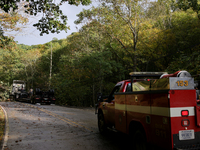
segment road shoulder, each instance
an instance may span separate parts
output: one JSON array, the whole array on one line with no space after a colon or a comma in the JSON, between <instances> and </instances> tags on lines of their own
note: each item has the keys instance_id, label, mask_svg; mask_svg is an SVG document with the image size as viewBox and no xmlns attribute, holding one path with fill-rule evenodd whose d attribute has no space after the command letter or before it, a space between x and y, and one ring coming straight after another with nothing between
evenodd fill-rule
<instances>
[{"instance_id":1,"label":"road shoulder","mask_svg":"<svg viewBox=\"0 0 200 150\"><path fill-rule=\"evenodd\" d=\"M4 107L0 105L0 146L2 150L4 150L7 144L8 132L8 127L9 129L8 125L8 122L7 113L4 108Z\"/></svg>"}]
</instances>

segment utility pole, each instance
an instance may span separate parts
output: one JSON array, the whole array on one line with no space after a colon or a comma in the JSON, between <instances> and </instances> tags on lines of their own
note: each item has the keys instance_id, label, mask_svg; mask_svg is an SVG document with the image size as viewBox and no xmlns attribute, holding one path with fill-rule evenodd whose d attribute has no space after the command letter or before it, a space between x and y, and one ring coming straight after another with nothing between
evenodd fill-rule
<instances>
[{"instance_id":1,"label":"utility pole","mask_svg":"<svg viewBox=\"0 0 200 150\"><path fill-rule=\"evenodd\" d=\"M51 42L51 50L50 63L50 69L49 82L49 91L51 87L52 70L52 40ZM50 16L52 16L51 12L52 10L52 1L54 0L47 0L47 1L50 6L50 12L46 13Z\"/></svg>"},{"instance_id":2,"label":"utility pole","mask_svg":"<svg viewBox=\"0 0 200 150\"><path fill-rule=\"evenodd\" d=\"M51 83L52 71L52 40L51 43L51 50L50 63L50 72L49 85L49 91L51 87Z\"/></svg>"}]
</instances>

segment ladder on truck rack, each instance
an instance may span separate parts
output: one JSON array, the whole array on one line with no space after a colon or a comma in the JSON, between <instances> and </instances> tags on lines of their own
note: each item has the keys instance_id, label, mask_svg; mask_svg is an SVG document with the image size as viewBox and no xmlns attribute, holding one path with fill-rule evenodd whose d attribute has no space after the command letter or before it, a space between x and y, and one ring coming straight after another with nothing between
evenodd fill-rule
<instances>
[{"instance_id":1,"label":"ladder on truck rack","mask_svg":"<svg viewBox=\"0 0 200 150\"><path fill-rule=\"evenodd\" d=\"M129 75L132 77L159 77L164 74L169 74L166 72L131 72Z\"/></svg>"}]
</instances>

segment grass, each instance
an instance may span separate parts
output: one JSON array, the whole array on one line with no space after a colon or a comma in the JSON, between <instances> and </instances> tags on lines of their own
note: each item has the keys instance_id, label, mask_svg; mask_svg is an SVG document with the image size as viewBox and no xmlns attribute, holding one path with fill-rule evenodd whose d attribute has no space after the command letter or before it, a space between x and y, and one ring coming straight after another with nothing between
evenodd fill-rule
<instances>
[{"instance_id":1,"label":"grass","mask_svg":"<svg viewBox=\"0 0 200 150\"><path fill-rule=\"evenodd\" d=\"M3 138L4 134L5 124L5 116L3 111L1 107L0 108L0 143L2 143Z\"/></svg>"}]
</instances>

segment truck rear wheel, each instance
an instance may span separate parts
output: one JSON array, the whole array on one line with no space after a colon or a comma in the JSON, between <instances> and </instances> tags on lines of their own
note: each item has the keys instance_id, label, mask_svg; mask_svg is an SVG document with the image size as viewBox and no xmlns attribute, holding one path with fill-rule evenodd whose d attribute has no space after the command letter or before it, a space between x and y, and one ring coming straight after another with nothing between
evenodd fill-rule
<instances>
[{"instance_id":1,"label":"truck rear wheel","mask_svg":"<svg viewBox=\"0 0 200 150\"><path fill-rule=\"evenodd\" d=\"M98 115L98 125L99 131L102 135L103 134L106 132L107 128L105 122L104 117L102 112L101 111Z\"/></svg>"},{"instance_id":2,"label":"truck rear wheel","mask_svg":"<svg viewBox=\"0 0 200 150\"><path fill-rule=\"evenodd\" d=\"M147 146L146 137L144 133L143 134L142 130L139 129L135 131L133 135L133 144L134 150L147 150Z\"/></svg>"},{"instance_id":3,"label":"truck rear wheel","mask_svg":"<svg viewBox=\"0 0 200 150\"><path fill-rule=\"evenodd\" d=\"M35 104L35 101L33 97L31 100L31 104Z\"/></svg>"}]
</instances>

